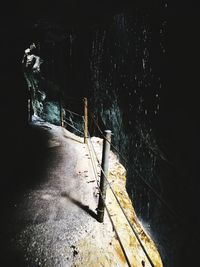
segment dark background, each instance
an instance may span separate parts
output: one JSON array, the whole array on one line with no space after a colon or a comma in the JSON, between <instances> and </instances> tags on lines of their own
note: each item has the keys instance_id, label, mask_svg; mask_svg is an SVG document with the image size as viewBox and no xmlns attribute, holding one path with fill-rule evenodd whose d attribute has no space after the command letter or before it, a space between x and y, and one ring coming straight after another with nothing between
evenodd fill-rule
<instances>
[{"instance_id":1,"label":"dark background","mask_svg":"<svg viewBox=\"0 0 200 267\"><path fill-rule=\"evenodd\" d=\"M144 8L151 5L153 12L160 12L156 9L162 1L134 1L133 5L126 1L114 4L113 1L103 1L96 3L93 1L84 1L84 3L78 1L59 1L55 4L49 4L46 0L39 4L39 1L32 2L6 3L1 11L1 23L0 27L1 31L1 67L2 88L1 92L4 100L1 108L3 113L9 110L9 116L3 116L4 118L13 117L12 110L16 113L15 119L22 120L21 111L23 115L24 99L24 82L22 85L21 65L20 65L24 50L30 37L30 26L39 18L52 17L58 20L68 27L75 27L82 31L86 28L105 22L110 19L110 15L125 11L131 14L136 7ZM199 9L191 2L185 3L176 1L167 5L166 14L161 14L161 16L165 16L167 21L167 33L165 37L165 42L167 53L165 66L166 70L164 79L167 84L167 90L165 90L163 100L163 110L167 109L169 105L172 114L176 115L176 112L185 112L185 115L190 117L191 123L198 115L198 93L199 37L199 30L198 26L199 18Z\"/></svg>"},{"instance_id":2,"label":"dark background","mask_svg":"<svg viewBox=\"0 0 200 267\"><path fill-rule=\"evenodd\" d=\"M18 156L22 151L22 149L26 135L27 120L26 99L26 88L21 69L21 59L23 55L24 49L30 39L30 26L39 18L54 18L60 21L69 28L75 27L84 32L84 29L109 20L110 15L125 11L130 13L134 11L135 7L143 8L152 6L152 10L156 12L161 1L136 1L131 4L127 1L123 1L114 4L112 1L78 1L72 1L58 2L51 4L47 1L38 1L15 3L11 3L7 2L1 12L0 34L1 56L1 101L0 110L1 114L0 118L1 128L1 191L6 195L10 185L13 181L9 181L9 172L19 164L23 165ZM187 174L188 184L188 190L186 190L185 198L189 200L185 208L185 217L189 223L185 230L189 236L194 235L199 240L199 234L196 230L199 225L199 198L200 194L199 171L199 91L199 26L199 10L195 4L191 2L186 3L177 1L169 4L165 14L160 15L165 16L167 21L167 32L165 38L165 42L167 53L164 64L162 67L162 74L166 89L162 93L161 112L159 128L160 133L168 139L173 146L171 152L175 159L176 157L179 170ZM198 242L196 242L192 262L195 262L195 253L198 253ZM79 89L83 80L80 79L81 83L76 85ZM190 244L186 242L186 247L185 252ZM192 185L190 182L190 176L192 180ZM187 187L187 181L184 182Z\"/></svg>"}]
</instances>

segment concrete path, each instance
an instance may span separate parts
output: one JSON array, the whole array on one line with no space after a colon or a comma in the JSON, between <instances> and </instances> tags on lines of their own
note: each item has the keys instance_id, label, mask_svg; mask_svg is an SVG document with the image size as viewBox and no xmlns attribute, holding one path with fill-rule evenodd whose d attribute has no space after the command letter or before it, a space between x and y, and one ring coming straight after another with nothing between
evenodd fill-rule
<instances>
[{"instance_id":1,"label":"concrete path","mask_svg":"<svg viewBox=\"0 0 200 267\"><path fill-rule=\"evenodd\" d=\"M17 162L13 170L7 172L10 182L7 179L6 186L4 183L4 189L8 193L1 194L2 208L1 230L1 258L2 266L71 266L78 253L74 244L80 237L82 238L90 232L96 222L95 215L95 209L97 205L97 198L93 174L91 170L90 162L87 147L82 143L83 139L79 138L62 128L47 123L37 122L30 126L24 141L24 147L19 151L18 158L10 159ZM0 191L4 192L2 186Z\"/></svg>"},{"instance_id":2,"label":"concrete path","mask_svg":"<svg viewBox=\"0 0 200 267\"><path fill-rule=\"evenodd\" d=\"M63 128L40 121L36 121L28 127L23 136L17 137L17 133L11 133L13 137L9 144L5 143L4 160L7 164L2 164L0 184L1 217L0 224L0 266L7 267L36 267L40 266L45 267L127 267L128 265L106 212L103 223L99 223L96 219L96 210L98 199L98 190L90 159L91 147L89 152L87 145L83 144L83 138L78 137ZM110 152L109 161L109 179L120 202L152 259L157 267L162 267L162 263L158 252L154 244L139 222L125 188L126 180L126 172L124 168L118 161L116 155ZM107 190L106 204L132 267L151 267L147 259L111 191ZM93 136L92 141L99 160L101 157L103 140ZM96 172L101 173L98 167Z\"/></svg>"}]
</instances>

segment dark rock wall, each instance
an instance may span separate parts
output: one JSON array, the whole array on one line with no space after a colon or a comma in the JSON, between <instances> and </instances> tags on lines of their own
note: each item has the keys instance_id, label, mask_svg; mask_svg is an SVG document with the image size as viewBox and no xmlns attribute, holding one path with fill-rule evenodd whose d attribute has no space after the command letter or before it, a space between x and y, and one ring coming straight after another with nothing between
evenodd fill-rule
<instances>
[{"instance_id":1,"label":"dark rock wall","mask_svg":"<svg viewBox=\"0 0 200 267\"><path fill-rule=\"evenodd\" d=\"M126 162L121 158L121 162L126 166L128 172L127 181L127 189L139 217L143 222L157 244L164 262L164 266L195 266L195 255L198 247L199 229L198 204L199 200L198 155L199 148L198 103L198 46L197 36L198 28L197 11L194 7L181 5L176 3L172 6L163 1L144 7L121 9L108 15L103 8L101 16L91 16L86 23L84 19L83 12L73 9L75 16L70 15L70 5L66 14L63 8L61 18L55 15L55 21L51 19L58 8L51 11L49 16L44 16L42 9L38 12L32 12L30 17L25 11L20 19L20 12L14 16L11 11L8 17L3 16L1 40L3 54L2 61L4 66L2 95L1 116L2 124L7 131L3 133L3 140L10 140L4 142L3 151L5 162L9 162L10 154L14 153L13 157L17 156L23 141L24 129L27 123L27 90L21 67L21 61L24 51L33 41L40 43L40 55L44 62L41 66L41 72L45 79L44 91L48 92L44 118L55 123L59 124L59 104L60 98L67 108L82 114L82 103L81 98L85 96L89 97L89 107L102 129L107 128L114 132L113 143L125 158ZM90 117L90 129L93 134L101 136L98 130ZM170 209L150 190L149 185L166 201ZM4 165L5 173L8 168Z\"/></svg>"},{"instance_id":2,"label":"dark rock wall","mask_svg":"<svg viewBox=\"0 0 200 267\"><path fill-rule=\"evenodd\" d=\"M103 28L98 29L93 32L93 38L91 46L90 66L91 76L91 107L99 124L104 128L111 129L114 134L113 139L113 143L122 155L121 161L127 167L127 189L132 200L137 213L140 219L144 222L156 241L166 264L173 260L174 251L177 246L174 240L176 220L173 220L166 204L160 201L154 191L158 192L160 198L165 199L167 203L170 198L164 181L169 178L172 172L168 157L165 153L166 144L159 132L159 126L162 91L167 90L164 78L166 50L166 45L164 41L164 36L166 33L167 22L164 16L149 9L139 10L136 9L134 14L122 13L114 16L112 22ZM96 134L99 134L97 129Z\"/></svg>"},{"instance_id":3,"label":"dark rock wall","mask_svg":"<svg viewBox=\"0 0 200 267\"><path fill-rule=\"evenodd\" d=\"M198 123L197 98L198 92L196 88L198 81L197 67L198 55L196 36L197 18L194 9L175 9L168 7L167 3L162 3L158 9L136 9L131 15L127 12L114 16L112 22L106 27L99 28L93 32L92 50L90 60L92 97L91 106L100 125L113 131L113 142L120 152L126 159L127 163L122 162L127 167L127 189L137 213L148 229L157 244L165 266L188 266L195 262L194 252L198 246L198 228L199 218L196 213L198 206L199 184L197 180L198 174L198 153L199 145L198 134L199 130ZM188 230L194 227L195 231L194 235Z\"/></svg>"}]
</instances>

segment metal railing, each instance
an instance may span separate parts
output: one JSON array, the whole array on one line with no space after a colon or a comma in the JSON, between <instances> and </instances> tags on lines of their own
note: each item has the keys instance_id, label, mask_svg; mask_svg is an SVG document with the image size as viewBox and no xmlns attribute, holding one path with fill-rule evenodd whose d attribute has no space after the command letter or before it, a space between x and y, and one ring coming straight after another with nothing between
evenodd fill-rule
<instances>
[{"instance_id":1,"label":"metal railing","mask_svg":"<svg viewBox=\"0 0 200 267\"><path fill-rule=\"evenodd\" d=\"M99 222L103 222L102 208L106 210L112 226L120 245L128 266L132 266L129 259L125 248L124 247L119 234L113 221L112 217L106 204L105 198L105 194L107 186L108 186L112 193L126 220L144 253L149 262L152 267L155 266L147 251L144 246L139 234L132 223L131 223L114 190L111 184L108 179L108 174L107 170L105 170L108 166L105 168L98 157L91 139L91 136L88 127L88 117L92 118L92 122L96 129L99 133L100 137L103 139L105 144L107 143L111 148L118 156L125 166L128 166L130 163L111 141L111 138L108 138L107 133L103 131L99 125L97 120L94 114L90 111L88 116L88 102L87 98L83 98L81 102L85 105L82 107L83 115L73 111L61 105L61 126L66 127L70 127L76 133L77 133L83 137L84 143L87 144L90 157L92 164L94 175L96 177L96 181L99 195L99 202L97 210L97 219ZM136 173L137 177L148 190L150 190L153 194L156 197L169 213L171 216L175 217L178 221L182 222L183 221L179 215L173 209L162 196L145 178L138 169L134 162L131 162L131 165L133 165L134 173ZM101 176L99 175L97 169L97 165L101 171ZM102 186L102 179L104 179L103 183L105 185Z\"/></svg>"},{"instance_id":2,"label":"metal railing","mask_svg":"<svg viewBox=\"0 0 200 267\"><path fill-rule=\"evenodd\" d=\"M66 125L67 125L77 132L82 135L84 139L84 143L87 144L94 173L96 180L98 190L99 194L99 201L97 209L97 219L99 222L103 222L104 214L104 209L106 210L107 214L120 245L121 248L128 266L132 266L128 257L127 253L113 220L108 208L105 200L106 198L106 190L108 185L114 197L126 220L144 253L149 262L152 267L154 267L154 264L150 257L141 240L139 234L130 221L116 194L113 189L111 184L109 183L108 176L108 157L110 146L114 147L111 141L111 133L112 132L108 131L104 134L95 120L94 115L92 117L104 140L103 155L103 160L102 164L98 158L98 157L93 144L91 140L91 136L88 129L88 102L86 98L83 99L84 105L83 110L84 116L81 115L66 108L63 108L65 113L67 113L71 116L64 116L63 121L64 119L64 124L61 121L61 125ZM76 116L82 119L82 127L83 131L77 127L81 125L72 120L73 116ZM97 164L101 171L101 177L99 177L97 169Z\"/></svg>"}]
</instances>

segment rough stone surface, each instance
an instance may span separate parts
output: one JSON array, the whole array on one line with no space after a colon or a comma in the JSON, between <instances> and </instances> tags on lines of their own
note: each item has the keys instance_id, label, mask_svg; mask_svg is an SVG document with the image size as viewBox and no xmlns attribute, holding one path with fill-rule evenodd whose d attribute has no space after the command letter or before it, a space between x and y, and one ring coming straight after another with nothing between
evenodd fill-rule
<instances>
[{"instance_id":1,"label":"rough stone surface","mask_svg":"<svg viewBox=\"0 0 200 267\"><path fill-rule=\"evenodd\" d=\"M50 124L36 118L30 126L32 131L38 131L39 136L42 138L44 147L37 148L37 153L31 157L31 161L32 167L29 174L26 172L28 185L23 190L19 191L18 197L14 196L6 213L4 218L7 223L7 228L1 230L1 235L6 242L1 247L3 266L42 266L46 267L63 266L114 266L127 266L126 262L108 217L107 213L105 213L104 223L100 224L96 219L96 209L98 201L98 189L91 163L91 150L83 143L83 139L58 126ZM142 260L145 260L146 266L150 266L147 260L142 254L141 250L135 240L131 238L131 232L124 220L119 216L119 220L115 222L121 232L121 236L124 236L123 241L133 266L142 266ZM146 243L151 244L156 266L162 266L158 253L155 247L144 231L142 232L138 221L137 220L138 229L146 239ZM107 203L113 217L118 216L117 205L108 192L107 199ZM41 152L45 158L44 167L42 171L38 172L34 172ZM111 153L111 168L122 170L122 174L124 170L119 163L116 163L116 157ZM100 155L101 149L102 140L93 138L92 141ZM132 215L132 207L129 202L128 209ZM34 177L31 185L28 179ZM123 181L123 185L120 190L125 190ZM97 165L97 173L101 173ZM134 250L137 255L132 255ZM128 198L127 194L124 199Z\"/></svg>"}]
</instances>

